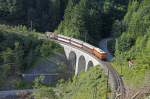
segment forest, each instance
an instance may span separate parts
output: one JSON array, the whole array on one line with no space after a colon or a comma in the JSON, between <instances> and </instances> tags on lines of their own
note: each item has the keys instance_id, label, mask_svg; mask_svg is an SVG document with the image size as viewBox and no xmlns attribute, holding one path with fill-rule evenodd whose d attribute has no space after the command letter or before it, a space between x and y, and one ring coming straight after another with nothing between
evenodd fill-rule
<instances>
[{"instance_id":1,"label":"forest","mask_svg":"<svg viewBox=\"0 0 150 99\"><path fill-rule=\"evenodd\" d=\"M21 24L26 26L27 27L35 29L38 31L48 31L46 30L52 31L56 28L59 23L63 18L64 11L67 4L67 0L43 0L45 1L39 0L32 0L28 1L24 0L1 0L0 3L0 20L1 24L15 25L19 25Z\"/></svg>"},{"instance_id":2,"label":"forest","mask_svg":"<svg viewBox=\"0 0 150 99\"><path fill-rule=\"evenodd\" d=\"M118 70L119 71L121 72L120 70L122 66L122 74L125 76L125 80L128 85L132 88L138 87L142 85L146 85L149 83L150 79L147 79L146 76L149 76L150 68L150 44L150 12L149 14L150 1L148 0L142 0L141 2L139 1L134 1L129 3L128 7L128 11L122 20L123 21L117 22L113 25L117 25L115 31L119 31L115 33L114 32L114 36L118 38L116 38L115 51L115 59L116 57L114 64ZM129 59L133 61L133 65L132 68L128 68L127 60ZM121 31L117 29L119 29L122 24L123 30L122 28L122 33L119 32Z\"/></svg>"},{"instance_id":3,"label":"forest","mask_svg":"<svg viewBox=\"0 0 150 99\"><path fill-rule=\"evenodd\" d=\"M37 0L32 0L28 1L24 0L3 0L1 1L0 2L0 23L2 24L15 25L20 25L20 24L24 25L30 29L35 29L35 30L40 32L51 31L55 31L62 34L70 36L75 36L73 37L79 38L83 40L87 35L87 41L92 42L90 43L95 43L97 39L101 39L100 38L109 36L114 20L118 19L119 20L123 17L126 11L128 0L124 0L121 2L118 0L66 0L43 0L45 1Z\"/></svg>"},{"instance_id":4,"label":"forest","mask_svg":"<svg viewBox=\"0 0 150 99\"><path fill-rule=\"evenodd\" d=\"M14 88L16 88L16 84L20 79L16 75L30 68L30 66L33 66L39 58L43 57L47 57L51 55L56 52L60 52L62 49L60 46L52 41L46 41L39 39L37 35L43 34L47 31L56 32L56 33L79 39L89 43L93 45L98 46L98 42L102 39L107 38L112 38L112 40L108 42L108 47L110 51L113 55L113 60L110 62L113 66L123 78L125 85L132 89L137 89L145 85L149 85L150 81L149 77L150 75L150 8L150 0L0 0L0 77L3 79L0 79L0 89L3 89L3 85L8 77L11 79L15 79ZM33 93L33 95L36 99L40 99L44 97L50 99L100 99L98 98L106 99L105 95L111 91L106 90L106 77L103 72L100 68L96 67L96 69L92 68L86 73L82 73L77 77L72 77L67 81L61 80L54 86L48 86L40 83L40 78L36 80L34 85L31 87L42 89L37 93ZM133 64L130 68L128 62L129 60L133 62ZM100 92L97 93L97 90L103 90ZM7 82L6 86L12 82ZM76 88L80 91L78 93ZM88 87L89 84L93 85ZM13 70L16 70L15 74ZM89 90L86 93L85 90Z\"/></svg>"},{"instance_id":5,"label":"forest","mask_svg":"<svg viewBox=\"0 0 150 99\"><path fill-rule=\"evenodd\" d=\"M45 41L37 38L37 34L40 34L38 33L34 33L29 31L24 27L23 26L17 27L14 28L14 27L4 25L0 25L0 88L1 90L6 87L7 85L8 89L9 89L22 87L23 82L21 80L20 74L25 71L31 68L39 61L41 57L43 58L54 55L54 53L61 51L62 49L59 45L54 42L50 41ZM8 86L9 84L9 88ZM7 80L8 79L10 80ZM5 85L6 83L6 86ZM25 87L24 85L23 86Z\"/></svg>"}]
</instances>

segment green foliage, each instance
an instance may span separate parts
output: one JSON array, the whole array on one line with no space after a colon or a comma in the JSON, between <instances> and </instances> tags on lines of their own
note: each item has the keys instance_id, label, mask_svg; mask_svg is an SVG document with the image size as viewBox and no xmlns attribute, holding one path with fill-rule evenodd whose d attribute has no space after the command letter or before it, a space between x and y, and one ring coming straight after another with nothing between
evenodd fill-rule
<instances>
[{"instance_id":1,"label":"green foliage","mask_svg":"<svg viewBox=\"0 0 150 99\"><path fill-rule=\"evenodd\" d=\"M126 11L126 4L127 6L129 0L117 1L119 0L43 0L45 1L33 0L28 1L24 0L10 0L4 1L6 0L1 0L0 3L0 23L5 24L17 25L20 24L26 25L30 30L31 32L34 28L38 31L53 31L55 30L59 33L61 33L69 36L73 36L77 38L84 39L92 43L96 43L98 42L94 39L100 39L103 37L109 36L112 26L114 19L118 19L120 20L122 18ZM58 27L57 31L56 29Z\"/></svg>"},{"instance_id":2,"label":"green foliage","mask_svg":"<svg viewBox=\"0 0 150 99\"><path fill-rule=\"evenodd\" d=\"M133 87L144 85L146 81L145 80L145 73L150 71L150 52L149 54L150 49L149 45L146 44L150 44L150 12L149 14L150 8L150 4L149 0L144 0L141 2L136 0L129 3L128 11L124 18L123 23L124 21L125 28L123 31L121 35L117 40L115 50L116 48L115 55L116 56L115 58L114 65L121 74L121 67L122 69L122 73L127 84ZM132 60L134 65L133 64L131 68L128 67L128 59ZM120 35L120 32L118 32L118 35Z\"/></svg>"},{"instance_id":3,"label":"green foliage","mask_svg":"<svg viewBox=\"0 0 150 99\"><path fill-rule=\"evenodd\" d=\"M118 27L114 28L114 29L116 35L120 35L120 32L121 31L122 32L124 32L122 34L118 40L119 44L119 49L117 50L124 51L128 50L133 46L138 44L135 44L136 40L139 36L144 36L144 35L146 36L150 25L149 18L150 20L149 8L150 6L149 1L145 0L142 2L136 1L136 0L134 1L129 3L128 11L124 18L123 23L123 25L121 25L123 31L122 31L121 30L119 31ZM118 25L120 24L118 23L117 23ZM139 43L138 45L140 45Z\"/></svg>"},{"instance_id":4,"label":"green foliage","mask_svg":"<svg viewBox=\"0 0 150 99\"><path fill-rule=\"evenodd\" d=\"M44 41L40 48L40 50L41 56L46 57L47 57L54 54L55 50L57 52L60 47L59 45L54 42L46 41Z\"/></svg>"},{"instance_id":5,"label":"green foliage","mask_svg":"<svg viewBox=\"0 0 150 99\"><path fill-rule=\"evenodd\" d=\"M30 84L27 82L20 80L22 79L18 79L13 82L16 89L30 89L32 87L33 83L30 83Z\"/></svg>"},{"instance_id":6,"label":"green foliage","mask_svg":"<svg viewBox=\"0 0 150 99\"><path fill-rule=\"evenodd\" d=\"M150 15L149 13L150 9L149 11L150 4L149 6L149 1L145 0L144 1L140 3L141 2L135 1L130 4L129 10L128 8L128 13L126 15L124 20L127 26L127 31L134 33L135 36L141 35L145 35L144 34L147 30L148 29L150 24L149 19Z\"/></svg>"},{"instance_id":7,"label":"green foliage","mask_svg":"<svg viewBox=\"0 0 150 99\"><path fill-rule=\"evenodd\" d=\"M105 76L100 68L100 66L95 66L97 67L91 68L90 67L89 71L80 73L79 75L74 77L72 80L65 82L64 80L60 80L56 87L54 88L46 86L42 84L41 83L43 79L43 77L39 77L39 78L35 80L35 83L34 88L39 90L33 93L33 96L37 99L41 99L45 98L52 99L101 99L106 99L107 88L106 83L106 76Z\"/></svg>"},{"instance_id":8,"label":"green foliage","mask_svg":"<svg viewBox=\"0 0 150 99\"><path fill-rule=\"evenodd\" d=\"M96 44L96 40L94 39L100 39L100 38L108 36L111 30L114 19L117 18L118 12L120 15L118 19L119 19L125 14L123 14L125 11L125 6L123 9L122 7L128 3L128 0L121 2L113 0L78 0L80 1L73 0L69 0L66 10L65 9L64 19L59 25L57 30L55 31L57 32L65 35L70 36L84 40L86 40L90 42L91 43L95 42Z\"/></svg>"},{"instance_id":9,"label":"green foliage","mask_svg":"<svg viewBox=\"0 0 150 99\"><path fill-rule=\"evenodd\" d=\"M10 0L4 1L6 0L1 0L0 3L0 23L4 24L15 25L22 24L27 26L30 30L31 32L34 28L38 31L53 31L55 30L59 33L61 33L69 36L73 36L82 39L86 39L91 43L95 42L96 43L95 39L99 39L103 37L109 36L112 26L113 22L116 18L120 20L124 15L126 11L126 4L127 6L129 0L117 1L119 0L46 0L42 1L36 0L32 0L28 1L24 0ZM56 29L58 27L57 31Z\"/></svg>"},{"instance_id":10,"label":"green foliage","mask_svg":"<svg viewBox=\"0 0 150 99\"><path fill-rule=\"evenodd\" d=\"M47 86L41 84L41 82L44 78L41 76L35 80L35 85L34 86L35 90L38 89L38 90L33 93L32 96L36 99L57 99L55 93L51 87L47 87Z\"/></svg>"},{"instance_id":11,"label":"green foliage","mask_svg":"<svg viewBox=\"0 0 150 99\"><path fill-rule=\"evenodd\" d=\"M20 10L24 10L22 8L23 0L9 0L5 1L1 0L0 3L0 9L1 13L0 14L4 15L2 14L6 15L4 14L11 14L9 15L17 14Z\"/></svg>"},{"instance_id":12,"label":"green foliage","mask_svg":"<svg viewBox=\"0 0 150 99\"><path fill-rule=\"evenodd\" d=\"M43 57L45 58L52 55L56 52L58 52L62 50L60 46L57 44L51 41L42 40L37 37L41 36L39 33L31 32L26 31L26 28L23 26L13 28L13 27L2 25L0 25L0 64L0 76L1 74L0 80L2 80L16 78L19 84L13 84L11 85L21 86L19 82L20 77L19 76L20 73L24 72L28 69L34 66L37 61L39 61L39 58ZM6 83L7 85L7 82Z\"/></svg>"},{"instance_id":13,"label":"green foliage","mask_svg":"<svg viewBox=\"0 0 150 99\"><path fill-rule=\"evenodd\" d=\"M56 93L59 93L58 96L59 99L98 99L100 98L103 99L107 98L105 97L107 92L106 85L106 77L103 73L99 66L95 66L97 67L92 68L88 71L86 73L82 72L78 77L73 77L75 78L71 81L67 82L63 82L63 81L58 84L58 85L55 90L56 90Z\"/></svg>"},{"instance_id":14,"label":"green foliage","mask_svg":"<svg viewBox=\"0 0 150 99\"><path fill-rule=\"evenodd\" d=\"M81 32L85 32L86 31L85 26L85 20L84 22L85 18L87 9L86 10L87 5L87 1L85 0L85 3L84 0L82 0L79 4L74 1L70 0L66 9L64 17L64 21L62 21L62 22L58 28L57 32L60 33L65 34L63 35L73 36L79 38L80 38L80 34Z\"/></svg>"},{"instance_id":15,"label":"green foliage","mask_svg":"<svg viewBox=\"0 0 150 99\"><path fill-rule=\"evenodd\" d=\"M28 27L37 29L39 31L46 31L48 30L53 31L57 26L62 19L63 14L66 7L67 1L69 0L46 0L42 1L38 0L32 0L28 1L24 0L1 0L0 3L0 23L11 24L13 25L24 24Z\"/></svg>"}]
</instances>

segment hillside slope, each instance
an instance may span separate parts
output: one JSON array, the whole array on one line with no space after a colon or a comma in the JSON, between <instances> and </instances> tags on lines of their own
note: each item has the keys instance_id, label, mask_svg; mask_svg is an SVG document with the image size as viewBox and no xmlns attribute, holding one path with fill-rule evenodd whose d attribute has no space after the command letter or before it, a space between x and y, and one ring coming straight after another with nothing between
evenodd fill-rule
<instances>
[{"instance_id":1,"label":"hillside slope","mask_svg":"<svg viewBox=\"0 0 150 99\"><path fill-rule=\"evenodd\" d=\"M53 56L55 52L56 53L63 51L63 49L57 44L55 42L43 40L38 39L37 33L32 32L28 31L25 27L22 26L18 27L13 27L4 25L0 25L0 90L4 89L8 89L17 88L23 83L21 79L21 75L20 74L33 67L38 62L40 58L45 58L49 56Z\"/></svg>"},{"instance_id":2,"label":"hillside slope","mask_svg":"<svg viewBox=\"0 0 150 99\"><path fill-rule=\"evenodd\" d=\"M124 18L121 23L122 23L123 33L122 32L121 36L119 32L117 36L120 36L116 39L115 50L115 58L114 65L117 69L123 76L124 80L125 80L126 84L132 88L136 88L138 86L140 87L146 84L150 84L150 78L148 78L150 75L150 12L150 1L148 0L142 0L136 1L137 0L134 1L129 3L128 10Z\"/></svg>"},{"instance_id":3,"label":"hillside slope","mask_svg":"<svg viewBox=\"0 0 150 99\"><path fill-rule=\"evenodd\" d=\"M39 83L40 78L39 80L37 80L38 82L35 83L35 88L38 88L39 90L39 92L37 92L33 93L33 96L37 99L45 98L50 99L106 99L106 95L108 91L107 90L107 76L104 75L102 69L101 71L100 66L96 66L95 68L91 68L86 72L84 72L80 73L80 75L73 78L72 80L68 81L64 82L66 81L61 80L55 88L49 87L46 86Z\"/></svg>"}]
</instances>

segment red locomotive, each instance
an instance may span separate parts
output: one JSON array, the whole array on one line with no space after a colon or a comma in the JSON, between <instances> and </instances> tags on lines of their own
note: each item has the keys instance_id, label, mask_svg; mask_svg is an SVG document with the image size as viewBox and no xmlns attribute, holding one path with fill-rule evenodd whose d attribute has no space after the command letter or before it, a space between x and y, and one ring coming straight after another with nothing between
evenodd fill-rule
<instances>
[{"instance_id":1,"label":"red locomotive","mask_svg":"<svg viewBox=\"0 0 150 99\"><path fill-rule=\"evenodd\" d=\"M103 51L101 51L101 50L97 48L93 48L93 54L97 57L102 60L106 60L107 58L107 53Z\"/></svg>"}]
</instances>

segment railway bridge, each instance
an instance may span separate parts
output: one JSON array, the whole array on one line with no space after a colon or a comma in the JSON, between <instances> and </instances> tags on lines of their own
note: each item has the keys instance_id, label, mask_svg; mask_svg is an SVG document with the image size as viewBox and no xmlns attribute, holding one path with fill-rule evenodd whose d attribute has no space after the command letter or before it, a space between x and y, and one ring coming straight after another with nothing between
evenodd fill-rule
<instances>
[{"instance_id":1,"label":"railway bridge","mask_svg":"<svg viewBox=\"0 0 150 99\"><path fill-rule=\"evenodd\" d=\"M64 49L65 53L70 65L70 69L74 69L72 70L75 71L75 75L77 75L82 71L87 71L88 69L89 68L93 66L100 65L106 75L108 75L108 80L109 84L111 87L112 93L113 91L112 97L114 97L114 99L124 99L125 95L125 90L124 85L122 79L115 69L111 66L111 64L107 62L102 60L98 57L89 51L84 49L83 46L83 45L89 48L93 48L97 49L97 48L87 43L80 40L79 40L69 37L64 36L59 34L53 37L51 37L52 33L48 32L46 34L46 39L51 39L59 43ZM103 53L102 49L101 52Z\"/></svg>"},{"instance_id":2,"label":"railway bridge","mask_svg":"<svg viewBox=\"0 0 150 99\"><path fill-rule=\"evenodd\" d=\"M101 59L97 59L96 55L93 54L91 49L95 48L96 50L101 52L101 54L106 53L100 49L93 46L87 43L80 40L75 39L70 37L64 36L59 34L59 35L56 36L58 37L51 37L51 35L55 36L50 32L46 33L48 34L47 37L48 39L52 39L59 43L64 49L66 57L69 63L70 70L75 72L75 75L77 75L82 71L87 71L88 69L88 68L98 65L104 66L102 65L102 61ZM106 67L101 67L104 68ZM105 68L104 70L106 70Z\"/></svg>"},{"instance_id":3,"label":"railway bridge","mask_svg":"<svg viewBox=\"0 0 150 99\"><path fill-rule=\"evenodd\" d=\"M95 66L99 64L99 62L93 57L92 57L87 53L77 48L73 47L71 47L67 45L60 43L60 46L61 44L64 48L64 52L65 50L66 57L69 63L69 68L71 71L75 71L75 75L79 74L81 71L87 71L88 69L89 68L93 66Z\"/></svg>"},{"instance_id":4,"label":"railway bridge","mask_svg":"<svg viewBox=\"0 0 150 99\"><path fill-rule=\"evenodd\" d=\"M63 46L66 56L66 57L68 61L70 66L69 65L70 69L69 67L70 70L75 72L75 75L77 75L82 71L87 71L88 69L88 68L98 65L103 65L99 63L102 63L100 62L93 56L84 50L74 46L70 46L67 44L60 42L58 43ZM80 43L83 44L82 40Z\"/></svg>"}]
</instances>

